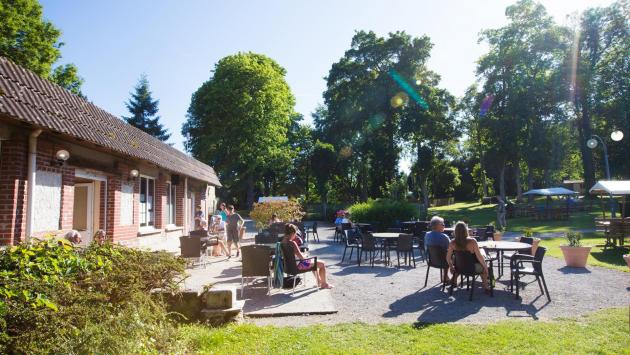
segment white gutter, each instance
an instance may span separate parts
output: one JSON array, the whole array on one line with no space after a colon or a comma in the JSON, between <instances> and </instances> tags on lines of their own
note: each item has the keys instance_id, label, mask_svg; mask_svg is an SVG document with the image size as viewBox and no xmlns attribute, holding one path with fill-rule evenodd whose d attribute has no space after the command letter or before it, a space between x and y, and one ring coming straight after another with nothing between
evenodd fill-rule
<instances>
[{"instance_id":1,"label":"white gutter","mask_svg":"<svg viewBox=\"0 0 630 355\"><path fill-rule=\"evenodd\" d=\"M27 214L25 237L26 242L29 242L31 237L34 218L33 210L34 200L34 193L37 174L36 173L37 143L37 139L43 130L40 129L35 129L29 136L28 158L27 189L27 209L26 216Z\"/></svg>"}]
</instances>

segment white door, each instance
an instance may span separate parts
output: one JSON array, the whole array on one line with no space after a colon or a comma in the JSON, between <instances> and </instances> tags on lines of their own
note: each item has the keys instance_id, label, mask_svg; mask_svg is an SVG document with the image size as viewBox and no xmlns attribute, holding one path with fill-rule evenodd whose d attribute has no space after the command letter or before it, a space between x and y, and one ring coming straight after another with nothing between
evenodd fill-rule
<instances>
[{"instance_id":1,"label":"white door","mask_svg":"<svg viewBox=\"0 0 630 355\"><path fill-rule=\"evenodd\" d=\"M73 228L79 232L84 243L88 244L92 242L94 221L93 216L93 205L94 187L93 183L75 183L74 194L73 223Z\"/></svg>"}]
</instances>

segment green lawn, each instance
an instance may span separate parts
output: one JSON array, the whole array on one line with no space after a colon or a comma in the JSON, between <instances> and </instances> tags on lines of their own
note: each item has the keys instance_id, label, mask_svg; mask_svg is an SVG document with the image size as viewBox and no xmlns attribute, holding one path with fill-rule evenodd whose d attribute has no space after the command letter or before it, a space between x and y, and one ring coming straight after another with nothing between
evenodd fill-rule
<instances>
[{"instance_id":1,"label":"green lawn","mask_svg":"<svg viewBox=\"0 0 630 355\"><path fill-rule=\"evenodd\" d=\"M593 246L587 262L590 265L605 267L626 272L630 272L630 270L622 256L624 253L628 253L627 249L625 252L620 249L608 249L605 252L601 246L605 241L604 237L591 233L584 233L582 243L585 246ZM547 255L548 255L562 259L563 255L559 247L561 245L566 244L566 240L563 238L553 238L549 239L541 240L541 245L547 248Z\"/></svg>"},{"instance_id":2,"label":"green lawn","mask_svg":"<svg viewBox=\"0 0 630 355\"><path fill-rule=\"evenodd\" d=\"M601 209L597 204L593 204L593 211L586 212L576 212L572 214L568 220L559 220L537 221L527 217L512 218L508 219L507 231L521 232L529 227L534 232L560 232L568 230L575 230L594 229L594 217L601 217ZM467 221L472 225L486 225L496 220L496 205L483 205L477 202L462 202L447 206L435 207L429 209L429 216L435 215L439 215L449 220L454 221L462 220Z\"/></svg>"},{"instance_id":3,"label":"green lawn","mask_svg":"<svg viewBox=\"0 0 630 355\"><path fill-rule=\"evenodd\" d=\"M207 354L272 354L383 354L398 353L407 354L429 353L433 354L450 353L521 353L534 354L538 353L573 354L589 353L610 354L630 354L630 342L627 307L603 310L584 317L558 319L553 321L503 321L486 325L440 324L398 325L370 325L359 323L328 326L320 325L301 328L258 326L247 324L213 328L197 325L182 326L179 332L185 347L192 352Z\"/></svg>"}]
</instances>

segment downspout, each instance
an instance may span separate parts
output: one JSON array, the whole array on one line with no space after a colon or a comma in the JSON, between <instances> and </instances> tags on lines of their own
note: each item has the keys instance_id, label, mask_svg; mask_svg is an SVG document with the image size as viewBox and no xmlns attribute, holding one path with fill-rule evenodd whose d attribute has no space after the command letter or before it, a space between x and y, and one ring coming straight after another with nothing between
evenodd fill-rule
<instances>
[{"instance_id":1,"label":"downspout","mask_svg":"<svg viewBox=\"0 0 630 355\"><path fill-rule=\"evenodd\" d=\"M189 235L189 231L188 210L188 194L187 177L185 177L184 182L184 214L183 218L184 222L184 233L185 235Z\"/></svg>"},{"instance_id":2,"label":"downspout","mask_svg":"<svg viewBox=\"0 0 630 355\"><path fill-rule=\"evenodd\" d=\"M107 177L104 182L105 184L104 212L104 229L106 236L107 234L107 220L108 202L108 184Z\"/></svg>"},{"instance_id":3,"label":"downspout","mask_svg":"<svg viewBox=\"0 0 630 355\"><path fill-rule=\"evenodd\" d=\"M33 209L34 203L34 189L36 181L36 176L37 140L42 131L41 129L35 129L29 136L28 158L27 187L27 214L25 238L27 244L30 240L32 232L32 227L34 219Z\"/></svg>"}]
</instances>

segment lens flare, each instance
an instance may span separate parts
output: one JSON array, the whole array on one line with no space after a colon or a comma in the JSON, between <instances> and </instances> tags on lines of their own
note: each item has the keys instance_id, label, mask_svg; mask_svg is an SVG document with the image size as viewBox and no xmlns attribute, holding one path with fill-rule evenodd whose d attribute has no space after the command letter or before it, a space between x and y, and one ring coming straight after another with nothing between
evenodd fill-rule
<instances>
[{"instance_id":1,"label":"lens flare","mask_svg":"<svg viewBox=\"0 0 630 355\"><path fill-rule=\"evenodd\" d=\"M492 94L488 94L483 100L480 107L480 116L485 116L488 112L492 104L494 99L494 95Z\"/></svg>"},{"instance_id":2,"label":"lens flare","mask_svg":"<svg viewBox=\"0 0 630 355\"><path fill-rule=\"evenodd\" d=\"M348 146L341 148L339 152L339 156L341 159L345 159L349 158L352 154L352 148Z\"/></svg>"},{"instance_id":3,"label":"lens flare","mask_svg":"<svg viewBox=\"0 0 630 355\"><path fill-rule=\"evenodd\" d=\"M382 113L377 113L368 119L368 124L370 129L374 129L373 130L378 128L382 125L385 120L385 115Z\"/></svg>"},{"instance_id":4,"label":"lens flare","mask_svg":"<svg viewBox=\"0 0 630 355\"><path fill-rule=\"evenodd\" d=\"M391 106L395 108L398 108L407 104L409 100L409 96L405 93L403 92L399 92L391 98L390 101Z\"/></svg>"},{"instance_id":5,"label":"lens flare","mask_svg":"<svg viewBox=\"0 0 630 355\"><path fill-rule=\"evenodd\" d=\"M392 78L406 94L410 97L423 109L428 110L428 105L425 100L423 100L421 96L413 89L411 85L400 76L394 69L390 69L388 72Z\"/></svg>"}]
</instances>

